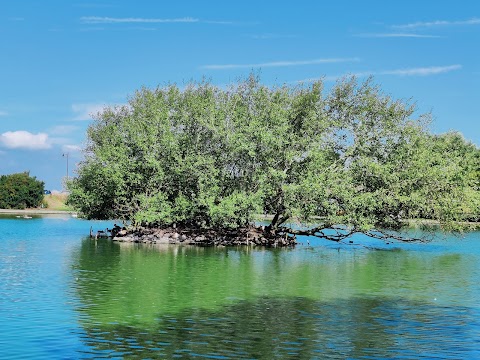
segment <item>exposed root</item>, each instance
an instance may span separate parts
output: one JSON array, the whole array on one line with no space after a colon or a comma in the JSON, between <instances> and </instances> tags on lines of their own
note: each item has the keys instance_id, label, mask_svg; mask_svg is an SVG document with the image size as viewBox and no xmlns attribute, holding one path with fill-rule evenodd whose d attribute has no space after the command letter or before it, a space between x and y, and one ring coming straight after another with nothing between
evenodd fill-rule
<instances>
[{"instance_id":1,"label":"exposed root","mask_svg":"<svg viewBox=\"0 0 480 360\"><path fill-rule=\"evenodd\" d=\"M147 243L160 244L184 244L202 246L236 246L240 245L274 247L292 247L296 245L296 236L282 232L270 232L265 230L265 227L250 226L233 230L209 230L194 228L175 228L171 227L165 228L139 228L132 230L121 230L113 239L114 241L125 242Z\"/></svg>"}]
</instances>

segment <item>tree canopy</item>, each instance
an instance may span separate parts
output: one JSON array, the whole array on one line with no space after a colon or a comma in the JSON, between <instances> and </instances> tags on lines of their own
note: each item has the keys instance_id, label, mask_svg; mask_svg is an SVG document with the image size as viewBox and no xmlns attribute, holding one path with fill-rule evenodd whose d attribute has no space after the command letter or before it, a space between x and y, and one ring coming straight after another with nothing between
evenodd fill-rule
<instances>
[{"instance_id":1,"label":"tree canopy","mask_svg":"<svg viewBox=\"0 0 480 360\"><path fill-rule=\"evenodd\" d=\"M181 88L173 85L152 89L142 88L131 97L127 106L105 108L88 129L84 160L78 167L78 176L68 183L70 202L87 218L118 218L136 225L163 227L175 224L214 229L243 227L253 222L258 214L270 214L273 218L266 231L320 236L337 241L357 232L380 237L388 230L397 230L403 227L406 219L429 218L450 229L468 217L479 218L479 149L455 133L435 137L427 131L430 114L416 116L416 107L407 101L392 99L370 80L360 83L354 78L342 79L327 92L321 80L310 85L266 87L254 75L226 89L219 88L206 81ZM301 229L290 226L293 221L316 225Z\"/></svg>"},{"instance_id":2,"label":"tree canopy","mask_svg":"<svg viewBox=\"0 0 480 360\"><path fill-rule=\"evenodd\" d=\"M44 183L29 175L29 172L25 172L21 173L17 173L8 175L0 175L0 208L5 209L20 209L31 208L39 206L43 199L44 193Z\"/></svg>"}]
</instances>

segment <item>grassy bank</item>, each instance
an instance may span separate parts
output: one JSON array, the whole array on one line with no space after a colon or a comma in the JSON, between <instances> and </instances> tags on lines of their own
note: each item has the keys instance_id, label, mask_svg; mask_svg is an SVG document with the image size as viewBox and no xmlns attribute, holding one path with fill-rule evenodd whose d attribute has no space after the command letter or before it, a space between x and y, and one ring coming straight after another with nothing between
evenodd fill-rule
<instances>
[{"instance_id":1,"label":"grassy bank","mask_svg":"<svg viewBox=\"0 0 480 360\"><path fill-rule=\"evenodd\" d=\"M53 194L45 195L44 198L44 205L45 205L47 209L51 210L60 211L72 211L74 210L70 207L66 205L66 202L68 195L64 193L55 193Z\"/></svg>"},{"instance_id":2,"label":"grassy bank","mask_svg":"<svg viewBox=\"0 0 480 360\"><path fill-rule=\"evenodd\" d=\"M64 193L56 193L54 194L45 195L42 203L43 207L24 209L0 209L0 214L19 215L33 215L56 214L75 213L75 211L70 207L66 205L66 202L68 195Z\"/></svg>"}]
</instances>

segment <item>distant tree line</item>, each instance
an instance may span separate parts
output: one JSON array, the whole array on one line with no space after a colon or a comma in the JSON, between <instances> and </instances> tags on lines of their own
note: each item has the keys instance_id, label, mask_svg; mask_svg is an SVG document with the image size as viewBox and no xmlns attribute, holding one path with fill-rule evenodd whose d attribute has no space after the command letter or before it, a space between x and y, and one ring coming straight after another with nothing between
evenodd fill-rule
<instances>
[{"instance_id":1,"label":"distant tree line","mask_svg":"<svg viewBox=\"0 0 480 360\"><path fill-rule=\"evenodd\" d=\"M445 229L453 229L466 220L478 219L480 211L479 178L480 150L457 133L436 136L427 131L430 114L417 115L415 106L384 94L371 80L359 84L354 77L340 81L328 92L321 81L307 86L282 86L272 88L262 85L254 75L226 89L221 89L207 82L187 85L183 90L175 85L154 89L140 89L130 100L128 106L105 109L88 129L84 161L79 165L78 176L69 182L70 201L86 218L111 218L122 219L138 226L183 226L213 229L237 229L251 224L257 214L272 214L272 221L265 231L274 234L314 235L337 241L357 232L382 237L386 230L397 230L405 226L407 219L436 219ZM290 225L296 221L313 224L306 231Z\"/></svg>"},{"instance_id":2,"label":"distant tree line","mask_svg":"<svg viewBox=\"0 0 480 360\"><path fill-rule=\"evenodd\" d=\"M44 182L38 180L34 177L30 176L29 172L24 172L7 175L0 175L0 208L5 209L21 209L39 207L42 201L44 194Z\"/></svg>"}]
</instances>

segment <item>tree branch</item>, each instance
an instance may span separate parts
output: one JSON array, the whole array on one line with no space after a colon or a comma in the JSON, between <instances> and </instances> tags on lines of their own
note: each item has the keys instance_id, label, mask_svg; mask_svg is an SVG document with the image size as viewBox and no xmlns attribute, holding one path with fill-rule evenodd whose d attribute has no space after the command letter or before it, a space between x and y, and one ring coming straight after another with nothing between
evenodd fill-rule
<instances>
[{"instance_id":1,"label":"tree branch","mask_svg":"<svg viewBox=\"0 0 480 360\"><path fill-rule=\"evenodd\" d=\"M347 227L338 225L325 224L321 226L309 229L293 229L289 227L283 227L279 229L279 231L293 235L304 236L312 236L336 242L340 242L357 233L366 235L372 238L378 239L386 242L394 240L402 242L428 242L432 240L427 237L413 237L403 236L399 234L380 230L361 231L355 228L348 229Z\"/></svg>"},{"instance_id":2,"label":"tree branch","mask_svg":"<svg viewBox=\"0 0 480 360\"><path fill-rule=\"evenodd\" d=\"M425 236L426 237L409 237L396 234L389 232L378 230L371 230L373 231L364 232L364 234L372 238L378 239L384 241L395 240L403 242L423 242L423 243L431 241L432 239Z\"/></svg>"},{"instance_id":3,"label":"tree branch","mask_svg":"<svg viewBox=\"0 0 480 360\"><path fill-rule=\"evenodd\" d=\"M313 236L336 242L339 242L352 235L357 231L353 229L350 230L344 227L340 226L322 225L322 226L309 229L293 229L289 227L282 227L281 231L292 235L305 236Z\"/></svg>"}]
</instances>

